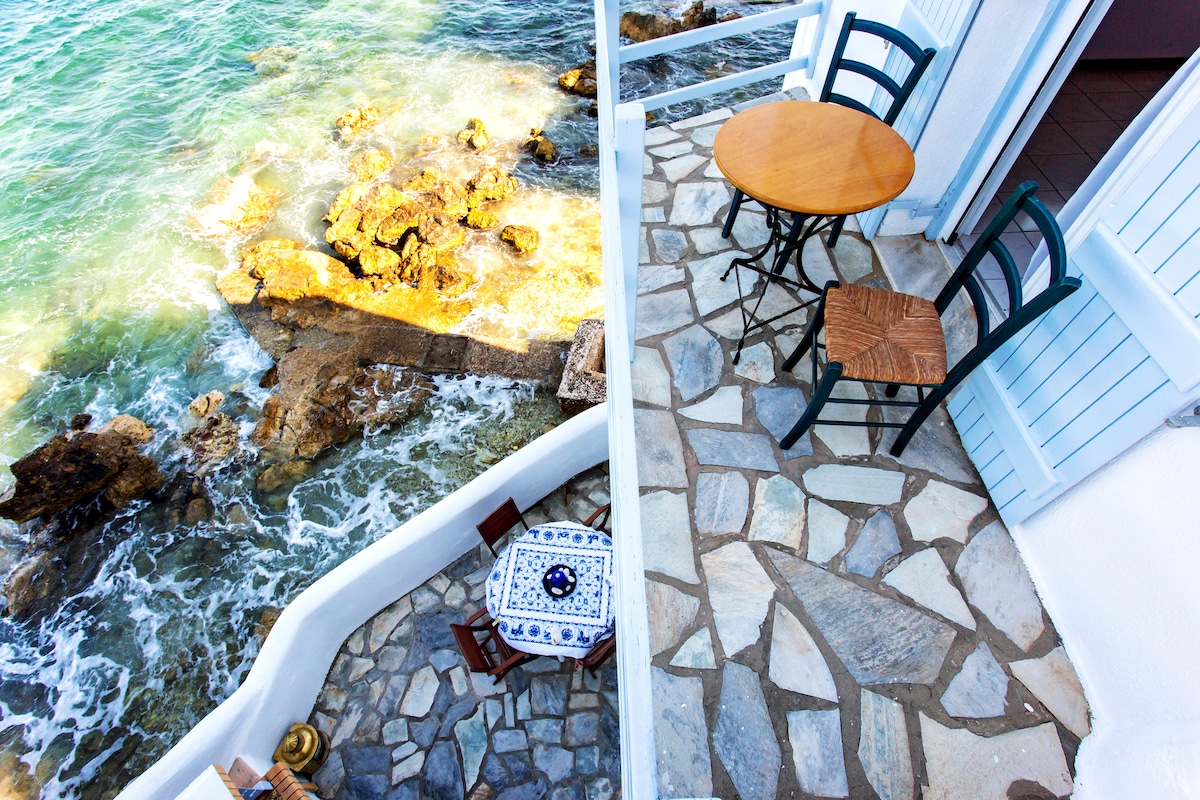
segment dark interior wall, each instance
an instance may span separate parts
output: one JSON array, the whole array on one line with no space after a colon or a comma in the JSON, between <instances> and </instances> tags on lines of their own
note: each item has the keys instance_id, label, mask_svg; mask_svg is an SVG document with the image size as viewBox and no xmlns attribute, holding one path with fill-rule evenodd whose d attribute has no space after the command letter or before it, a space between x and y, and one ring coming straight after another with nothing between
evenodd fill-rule
<instances>
[{"instance_id":1,"label":"dark interior wall","mask_svg":"<svg viewBox=\"0 0 1200 800\"><path fill-rule=\"evenodd\" d=\"M1115 0L1082 55L1081 60L1128 59L1167 59L1186 58L1200 47L1200 0Z\"/></svg>"}]
</instances>

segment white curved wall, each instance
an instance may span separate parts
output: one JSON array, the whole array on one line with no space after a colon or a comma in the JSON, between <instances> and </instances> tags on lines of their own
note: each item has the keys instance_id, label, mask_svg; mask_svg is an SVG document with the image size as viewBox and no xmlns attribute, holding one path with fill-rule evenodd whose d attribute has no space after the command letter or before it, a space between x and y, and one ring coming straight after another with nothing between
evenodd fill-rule
<instances>
[{"instance_id":1,"label":"white curved wall","mask_svg":"<svg viewBox=\"0 0 1200 800\"><path fill-rule=\"evenodd\" d=\"M123 800L175 797L210 764L229 765L238 755L257 762L267 761L291 722L307 719L341 643L376 612L412 591L480 542L475 525L511 494L519 507L527 508L574 475L608 458L607 407L603 404L574 417L507 458L443 500L335 568L303 592L283 611L242 686L118 796Z\"/></svg>"}]
</instances>

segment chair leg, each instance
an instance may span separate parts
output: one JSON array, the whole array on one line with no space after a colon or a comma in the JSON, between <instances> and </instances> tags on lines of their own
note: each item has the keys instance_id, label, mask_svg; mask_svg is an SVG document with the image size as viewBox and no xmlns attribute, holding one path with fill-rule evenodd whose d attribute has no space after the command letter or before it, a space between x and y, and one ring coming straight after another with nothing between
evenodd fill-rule
<instances>
[{"instance_id":1,"label":"chair leg","mask_svg":"<svg viewBox=\"0 0 1200 800\"><path fill-rule=\"evenodd\" d=\"M950 391L943 385L928 396L915 410L899 433L895 441L889 450L892 456L899 457L919 428Z\"/></svg>"},{"instance_id":2,"label":"chair leg","mask_svg":"<svg viewBox=\"0 0 1200 800\"><path fill-rule=\"evenodd\" d=\"M838 286L838 282L830 281L822 292L821 298L816 308L813 321L809 325L800 343L795 350L783 363L783 370L788 371L793 370L800 358L812 348L824 322L824 315L825 297L829 288Z\"/></svg>"},{"instance_id":3,"label":"chair leg","mask_svg":"<svg viewBox=\"0 0 1200 800\"><path fill-rule=\"evenodd\" d=\"M721 232L722 238L729 238L733 225L740 207L744 199L744 193L739 189L735 189L731 206Z\"/></svg>"},{"instance_id":4,"label":"chair leg","mask_svg":"<svg viewBox=\"0 0 1200 800\"><path fill-rule=\"evenodd\" d=\"M846 219L844 215L837 217L833 225L830 234L827 240L827 244L830 248L835 247Z\"/></svg>"},{"instance_id":5,"label":"chair leg","mask_svg":"<svg viewBox=\"0 0 1200 800\"><path fill-rule=\"evenodd\" d=\"M894 398L898 395L900 388L900 384L888 384L885 390L885 397L890 399Z\"/></svg>"},{"instance_id":6,"label":"chair leg","mask_svg":"<svg viewBox=\"0 0 1200 800\"><path fill-rule=\"evenodd\" d=\"M815 423L820 412L830 395L833 388L841 374L841 363L834 362L827 365L826 369L820 381L814 389L812 397L802 417L780 442L780 447L785 450L790 449L807 430Z\"/></svg>"}]
</instances>

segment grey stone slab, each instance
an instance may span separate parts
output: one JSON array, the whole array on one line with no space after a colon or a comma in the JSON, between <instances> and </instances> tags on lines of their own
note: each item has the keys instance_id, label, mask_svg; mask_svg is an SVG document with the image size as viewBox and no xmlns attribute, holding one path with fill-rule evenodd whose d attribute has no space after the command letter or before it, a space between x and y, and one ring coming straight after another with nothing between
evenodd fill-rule
<instances>
[{"instance_id":1,"label":"grey stone slab","mask_svg":"<svg viewBox=\"0 0 1200 800\"><path fill-rule=\"evenodd\" d=\"M808 539L806 558L821 565L826 565L845 548L849 517L831 506L810 498L807 509Z\"/></svg>"},{"instance_id":2,"label":"grey stone slab","mask_svg":"<svg viewBox=\"0 0 1200 800\"><path fill-rule=\"evenodd\" d=\"M409 737L408 728L408 718L397 718L399 719L390 720L382 726L382 739L385 744L390 746L407 741Z\"/></svg>"},{"instance_id":3,"label":"grey stone slab","mask_svg":"<svg viewBox=\"0 0 1200 800\"><path fill-rule=\"evenodd\" d=\"M643 265L639 267L638 276L638 294L643 295L653 292L665 287L680 284L684 281L685 274L683 268L672 264L662 265ZM651 233L658 233L658 230Z\"/></svg>"},{"instance_id":4,"label":"grey stone slab","mask_svg":"<svg viewBox=\"0 0 1200 800\"><path fill-rule=\"evenodd\" d=\"M868 428L837 425L825 425L818 423L814 427L815 434L836 456L843 458L871 454ZM842 403L829 403L819 412L820 419L861 423L866 420L869 406L863 405L854 405ZM869 398L863 384L851 381L843 381L836 384L831 396L837 398L865 401Z\"/></svg>"},{"instance_id":5,"label":"grey stone slab","mask_svg":"<svg viewBox=\"0 0 1200 800\"><path fill-rule=\"evenodd\" d=\"M700 325L693 325L663 340L663 346L673 378L673 382L680 394L682 400L686 402L716 386L719 382L724 365L724 354L720 342Z\"/></svg>"},{"instance_id":6,"label":"grey stone slab","mask_svg":"<svg viewBox=\"0 0 1200 800\"><path fill-rule=\"evenodd\" d=\"M975 535L963 550L954 568L966 592L968 601L986 616L990 622L1023 650L1028 651L1044 630L1042 608L1019 552L1001 523L997 521L989 525Z\"/></svg>"},{"instance_id":7,"label":"grey stone slab","mask_svg":"<svg viewBox=\"0 0 1200 800\"><path fill-rule=\"evenodd\" d=\"M762 342L742 350L738 363L734 367L735 374L748 380L763 384L771 383L775 379L774 358L774 352L767 343Z\"/></svg>"},{"instance_id":8,"label":"grey stone slab","mask_svg":"<svg viewBox=\"0 0 1200 800\"><path fill-rule=\"evenodd\" d=\"M644 225L639 232L639 265L646 265L650 263L649 239Z\"/></svg>"},{"instance_id":9,"label":"grey stone slab","mask_svg":"<svg viewBox=\"0 0 1200 800\"><path fill-rule=\"evenodd\" d=\"M419 774L423 768L426 757L425 751L420 751L400 762L392 769L391 780L393 786L396 786L405 781Z\"/></svg>"},{"instance_id":10,"label":"grey stone slab","mask_svg":"<svg viewBox=\"0 0 1200 800\"><path fill-rule=\"evenodd\" d=\"M701 465L731 467L771 472L778 472L779 468L772 451L769 438L764 434L754 434L707 429L688 429L686 433L688 442L695 454L697 460Z\"/></svg>"},{"instance_id":11,"label":"grey stone slab","mask_svg":"<svg viewBox=\"0 0 1200 800\"><path fill-rule=\"evenodd\" d=\"M881 800L915 800L914 777L903 705L864 688L861 692L861 723L858 756L868 780Z\"/></svg>"},{"instance_id":12,"label":"grey stone slab","mask_svg":"<svg viewBox=\"0 0 1200 800\"><path fill-rule=\"evenodd\" d=\"M712 181L681 183L676 186L673 205L668 223L673 226L699 226L712 224L717 221L717 214L732 200L729 191L724 183Z\"/></svg>"},{"instance_id":13,"label":"grey stone slab","mask_svg":"<svg viewBox=\"0 0 1200 800\"><path fill-rule=\"evenodd\" d=\"M351 773L380 772L385 772L391 763L390 749L386 747L353 747L343 750L343 756L346 770Z\"/></svg>"},{"instance_id":14,"label":"grey stone slab","mask_svg":"<svg viewBox=\"0 0 1200 800\"><path fill-rule=\"evenodd\" d=\"M578 711L567 717L565 734L567 746L573 748L592 744L597 741L599 730L599 713L592 711Z\"/></svg>"},{"instance_id":15,"label":"grey stone slab","mask_svg":"<svg viewBox=\"0 0 1200 800\"><path fill-rule=\"evenodd\" d=\"M391 759L397 762L397 763L407 758L419 749L419 745L415 742L410 741L402 744L394 749L391 754Z\"/></svg>"},{"instance_id":16,"label":"grey stone slab","mask_svg":"<svg viewBox=\"0 0 1200 800\"><path fill-rule=\"evenodd\" d=\"M965 659L959 672L950 682L941 699L942 705L951 716L970 718L990 718L1002 716L1005 712L1005 701L1008 685L1008 676L996 660L986 642L980 642L974 651Z\"/></svg>"},{"instance_id":17,"label":"grey stone slab","mask_svg":"<svg viewBox=\"0 0 1200 800\"><path fill-rule=\"evenodd\" d=\"M459 666L451 670L449 674L453 691L455 695L461 695L468 691L470 686L466 671L463 667Z\"/></svg>"},{"instance_id":18,"label":"grey stone slab","mask_svg":"<svg viewBox=\"0 0 1200 800\"><path fill-rule=\"evenodd\" d=\"M791 744L797 779L802 790L823 797L848 797L849 791L844 762L839 711L835 709L824 711L810 710L792 711L787 714L788 726L788 737Z\"/></svg>"},{"instance_id":19,"label":"grey stone slab","mask_svg":"<svg viewBox=\"0 0 1200 800\"><path fill-rule=\"evenodd\" d=\"M705 255L730 249L733 246L731 242L720 235L721 227L707 227L705 228L692 228L689 232L694 247L699 254Z\"/></svg>"},{"instance_id":20,"label":"grey stone slab","mask_svg":"<svg viewBox=\"0 0 1200 800\"><path fill-rule=\"evenodd\" d=\"M804 484L808 492L824 499L876 505L891 505L901 500L905 478L904 472L838 464L824 464L808 470L803 475Z\"/></svg>"},{"instance_id":21,"label":"grey stone slab","mask_svg":"<svg viewBox=\"0 0 1200 800\"><path fill-rule=\"evenodd\" d=\"M803 414L807 406L804 391L798 388L788 387L760 387L753 391L756 418L778 443L786 435ZM789 450L783 450L785 460L814 454L810 429Z\"/></svg>"},{"instance_id":22,"label":"grey stone slab","mask_svg":"<svg viewBox=\"0 0 1200 800\"><path fill-rule=\"evenodd\" d=\"M709 159L707 157L695 154L688 154L663 162L661 166L668 181L675 182L687 177L701 167L707 164Z\"/></svg>"},{"instance_id":23,"label":"grey stone slab","mask_svg":"<svg viewBox=\"0 0 1200 800\"><path fill-rule=\"evenodd\" d=\"M748 667L726 660L723 670L717 722L713 732L713 748L737 790L738 796L744 800L775 800L782 758L757 674Z\"/></svg>"},{"instance_id":24,"label":"grey stone slab","mask_svg":"<svg viewBox=\"0 0 1200 800\"><path fill-rule=\"evenodd\" d=\"M653 174L655 164L653 159L649 155L644 153L643 156L643 176L648 176Z\"/></svg>"},{"instance_id":25,"label":"grey stone slab","mask_svg":"<svg viewBox=\"0 0 1200 800\"><path fill-rule=\"evenodd\" d=\"M951 271L945 257L935 242L928 241L923 235L877 237L873 242L884 272L895 291L919 296L931 301L935 300L950 276Z\"/></svg>"},{"instance_id":26,"label":"grey stone slab","mask_svg":"<svg viewBox=\"0 0 1200 800\"><path fill-rule=\"evenodd\" d=\"M422 717L429 713L439 686L439 679L437 673L432 666L426 666L416 672L413 676L400 708L400 714L411 717Z\"/></svg>"},{"instance_id":27,"label":"grey stone slab","mask_svg":"<svg viewBox=\"0 0 1200 800\"><path fill-rule=\"evenodd\" d=\"M775 542L795 550L799 549L804 529L806 496L796 484L781 474L764 479L759 479L756 485L754 508L748 535L749 540Z\"/></svg>"},{"instance_id":28,"label":"grey stone slab","mask_svg":"<svg viewBox=\"0 0 1200 800\"><path fill-rule=\"evenodd\" d=\"M978 736L965 729L950 729L921 714L920 719L921 736L925 756L928 790L923 796L940 800L972 800L976 798L1006 798L1011 785L1018 780L1033 781L1057 797L1071 795L1073 784L1055 725L1050 723L988 737Z\"/></svg>"},{"instance_id":29,"label":"grey stone slab","mask_svg":"<svg viewBox=\"0 0 1200 800\"><path fill-rule=\"evenodd\" d=\"M448 741L439 741L433 745L427 756L422 775L422 787L426 796L432 800L460 800L464 795L464 781L454 744Z\"/></svg>"},{"instance_id":30,"label":"grey stone slab","mask_svg":"<svg viewBox=\"0 0 1200 800\"><path fill-rule=\"evenodd\" d=\"M775 331L804 325L808 317L807 309L801 306L801 302L795 294L789 289L777 283L768 286L764 293L755 316L762 320L772 320L767 326Z\"/></svg>"},{"instance_id":31,"label":"grey stone slab","mask_svg":"<svg viewBox=\"0 0 1200 800\"><path fill-rule=\"evenodd\" d=\"M666 126L659 126L645 130L644 138L644 143L646 147L655 147L681 138L681 134Z\"/></svg>"},{"instance_id":32,"label":"grey stone slab","mask_svg":"<svg viewBox=\"0 0 1200 800\"><path fill-rule=\"evenodd\" d=\"M443 672L459 663L459 653L454 649L446 648L432 652L429 657L429 661L439 672Z\"/></svg>"},{"instance_id":33,"label":"grey stone slab","mask_svg":"<svg viewBox=\"0 0 1200 800\"><path fill-rule=\"evenodd\" d=\"M352 685L358 682L375 667L375 662L368 658L356 657L349 659L345 681L348 685Z\"/></svg>"},{"instance_id":34,"label":"grey stone slab","mask_svg":"<svg viewBox=\"0 0 1200 800\"><path fill-rule=\"evenodd\" d=\"M727 108L719 109L674 122L670 124L670 128L676 131L684 131L721 122L733 116L733 112Z\"/></svg>"},{"instance_id":35,"label":"grey stone slab","mask_svg":"<svg viewBox=\"0 0 1200 800\"><path fill-rule=\"evenodd\" d=\"M660 486L668 488L686 488L689 484L683 460L682 442L671 411L660 410L635 409L634 413L638 450L638 478L640 486Z\"/></svg>"},{"instance_id":36,"label":"grey stone slab","mask_svg":"<svg viewBox=\"0 0 1200 800\"><path fill-rule=\"evenodd\" d=\"M565 714L569 679L566 675L537 675L531 681L531 703L534 714L539 715L548 715L560 717Z\"/></svg>"},{"instance_id":37,"label":"grey stone slab","mask_svg":"<svg viewBox=\"0 0 1200 800\"><path fill-rule=\"evenodd\" d=\"M506 679L502 679L499 683L495 683L493 677L483 673L471 673L470 675L472 690L478 697L485 697L499 695L503 694L506 690Z\"/></svg>"},{"instance_id":38,"label":"grey stone slab","mask_svg":"<svg viewBox=\"0 0 1200 800\"><path fill-rule=\"evenodd\" d=\"M805 273L817 287L824 287L830 280L838 280L828 251L823 242L823 238L818 236L808 240L803 249L803 264Z\"/></svg>"},{"instance_id":39,"label":"grey stone slab","mask_svg":"<svg viewBox=\"0 0 1200 800\"><path fill-rule=\"evenodd\" d=\"M642 205L652 205L666 201L670 198L670 191L667 184L661 181L644 180L642 187Z\"/></svg>"},{"instance_id":40,"label":"grey stone slab","mask_svg":"<svg viewBox=\"0 0 1200 800\"><path fill-rule=\"evenodd\" d=\"M571 752L561 747L540 745L535 745L533 752L533 759L535 767L546 774L552 784L558 784L571 776L574 766L574 758Z\"/></svg>"},{"instance_id":41,"label":"grey stone slab","mask_svg":"<svg viewBox=\"0 0 1200 800\"><path fill-rule=\"evenodd\" d=\"M501 702L493 698L490 698L485 701L485 708L487 719L487 725L489 730L493 729L504 719L504 708Z\"/></svg>"},{"instance_id":42,"label":"grey stone slab","mask_svg":"<svg viewBox=\"0 0 1200 800\"><path fill-rule=\"evenodd\" d=\"M676 264L687 246L687 239L682 232L671 229L653 229L650 234L655 246L655 251L660 261L667 264ZM679 280L683 281L682 270L679 274Z\"/></svg>"},{"instance_id":43,"label":"grey stone slab","mask_svg":"<svg viewBox=\"0 0 1200 800\"><path fill-rule=\"evenodd\" d=\"M692 143L704 148L711 148L715 141L716 136L722 126L718 124L695 129L691 136Z\"/></svg>"},{"instance_id":44,"label":"grey stone slab","mask_svg":"<svg viewBox=\"0 0 1200 800\"><path fill-rule=\"evenodd\" d=\"M340 788L345 777L345 770L340 751L331 752L326 760L313 776L313 780L322 796L329 797L335 796Z\"/></svg>"},{"instance_id":45,"label":"grey stone slab","mask_svg":"<svg viewBox=\"0 0 1200 800\"><path fill-rule=\"evenodd\" d=\"M744 322L740 308L734 307L727 311L703 320L703 324L718 337L732 341L738 340L741 336L744 329Z\"/></svg>"},{"instance_id":46,"label":"grey stone slab","mask_svg":"<svg viewBox=\"0 0 1200 800\"><path fill-rule=\"evenodd\" d=\"M787 93L781 92L776 92L769 95L754 98L732 106L733 111L736 113L764 104L792 99ZM782 2L784 0L766 0L765 4L772 4Z\"/></svg>"},{"instance_id":47,"label":"grey stone slab","mask_svg":"<svg viewBox=\"0 0 1200 800\"><path fill-rule=\"evenodd\" d=\"M641 222L661 223L665 222L666 218L664 208L660 206L644 207L642 209Z\"/></svg>"},{"instance_id":48,"label":"grey stone slab","mask_svg":"<svg viewBox=\"0 0 1200 800\"><path fill-rule=\"evenodd\" d=\"M1015 677L1030 690L1065 727L1081 739L1090 733L1087 702L1082 687L1074 669L1063 647L1059 645L1042 658L1010 662L1009 667Z\"/></svg>"},{"instance_id":49,"label":"grey stone slab","mask_svg":"<svg viewBox=\"0 0 1200 800\"><path fill-rule=\"evenodd\" d=\"M724 179L724 175L719 168L714 159L706 168L703 174L706 178Z\"/></svg>"},{"instance_id":50,"label":"grey stone slab","mask_svg":"<svg viewBox=\"0 0 1200 800\"><path fill-rule=\"evenodd\" d=\"M578 775L593 775L599 770L599 748L596 746L581 747L575 751L575 770Z\"/></svg>"},{"instance_id":51,"label":"grey stone slab","mask_svg":"<svg viewBox=\"0 0 1200 800\"><path fill-rule=\"evenodd\" d=\"M631 380L634 400L662 407L669 407L671 403L670 376L663 361L661 354L655 349L643 347L635 347L634 360L631 366Z\"/></svg>"},{"instance_id":52,"label":"grey stone slab","mask_svg":"<svg viewBox=\"0 0 1200 800\"><path fill-rule=\"evenodd\" d=\"M886 561L901 552L899 540L894 522L890 514L884 510L880 510L868 519L845 558L845 569L849 572L870 578L874 576Z\"/></svg>"},{"instance_id":53,"label":"grey stone slab","mask_svg":"<svg viewBox=\"0 0 1200 800\"><path fill-rule=\"evenodd\" d=\"M676 141L649 149L648 152L657 158L670 159L674 158L683 154L692 152L694 146L689 140L681 139Z\"/></svg>"},{"instance_id":54,"label":"grey stone slab","mask_svg":"<svg viewBox=\"0 0 1200 800\"><path fill-rule=\"evenodd\" d=\"M765 214L749 212L743 209L739 211L731 232L734 239L741 248L749 250L757 250L768 242L770 234L770 228L766 225L767 219Z\"/></svg>"},{"instance_id":55,"label":"grey stone slab","mask_svg":"<svg viewBox=\"0 0 1200 800\"><path fill-rule=\"evenodd\" d=\"M893 460L905 467L931 472L951 481L977 484L981 482L974 466L967 455L944 407L938 407L915 434L901 455L897 457L890 455L890 448L899 432L893 429L883 429L877 453ZM884 408L884 419L890 422L904 422L908 417L903 409Z\"/></svg>"},{"instance_id":56,"label":"grey stone slab","mask_svg":"<svg viewBox=\"0 0 1200 800\"><path fill-rule=\"evenodd\" d=\"M658 793L663 798L689 797L702 798L712 797L713 791L708 732L704 711L704 688L701 678L674 676L656 667L651 667L651 679L654 725L656 731L671 731L671 736L655 736Z\"/></svg>"},{"instance_id":57,"label":"grey stone slab","mask_svg":"<svg viewBox=\"0 0 1200 800\"><path fill-rule=\"evenodd\" d=\"M725 281L720 280L733 258L744 256L745 252L734 250L688 262L686 266L692 277L691 290L695 299L698 313L705 318L718 309L738 301L739 295L738 285L732 273ZM758 276L753 274L753 280L743 275L742 290L748 296L758 281Z\"/></svg>"},{"instance_id":58,"label":"grey stone slab","mask_svg":"<svg viewBox=\"0 0 1200 800\"><path fill-rule=\"evenodd\" d=\"M855 283L870 275L874 268L872 247L855 236L843 235L832 251L837 270L845 281Z\"/></svg>"},{"instance_id":59,"label":"grey stone slab","mask_svg":"<svg viewBox=\"0 0 1200 800\"><path fill-rule=\"evenodd\" d=\"M694 405L678 409L678 413L682 416L699 421L719 424L736 425L741 425L743 421L743 401L741 388L734 386L725 386L717 389L710 398Z\"/></svg>"},{"instance_id":60,"label":"grey stone slab","mask_svg":"<svg viewBox=\"0 0 1200 800\"><path fill-rule=\"evenodd\" d=\"M749 545L743 542L733 542L702 555L701 559L718 637L726 658L731 658L757 641L776 587L756 559Z\"/></svg>"},{"instance_id":61,"label":"grey stone slab","mask_svg":"<svg viewBox=\"0 0 1200 800\"><path fill-rule=\"evenodd\" d=\"M529 720L532 714L530 694L527 690L519 695L516 704L516 715L518 720Z\"/></svg>"},{"instance_id":62,"label":"grey stone slab","mask_svg":"<svg viewBox=\"0 0 1200 800\"><path fill-rule=\"evenodd\" d=\"M920 604L943 617L972 630L976 630L976 622L961 594L951 582L948 570L936 550L932 548L920 551L904 560L884 576L883 582Z\"/></svg>"},{"instance_id":63,"label":"grey stone slab","mask_svg":"<svg viewBox=\"0 0 1200 800\"><path fill-rule=\"evenodd\" d=\"M637 303L635 336L639 340L668 333L694 321L689 293L685 288L638 297Z\"/></svg>"},{"instance_id":64,"label":"grey stone slab","mask_svg":"<svg viewBox=\"0 0 1200 800\"><path fill-rule=\"evenodd\" d=\"M716 665L712 644L711 633L708 627L704 627L691 636L678 650L670 662L670 666L694 669L714 669Z\"/></svg>"},{"instance_id":65,"label":"grey stone slab","mask_svg":"<svg viewBox=\"0 0 1200 800\"><path fill-rule=\"evenodd\" d=\"M935 682L955 636L953 628L920 612L876 594L783 552L770 549L769 557L820 631L825 640L860 685L891 683L916 683L930 685Z\"/></svg>"},{"instance_id":66,"label":"grey stone slab","mask_svg":"<svg viewBox=\"0 0 1200 800\"><path fill-rule=\"evenodd\" d=\"M834 702L838 701L837 689L830 671L812 636L795 615L782 605L777 603L772 630L769 671L770 680L782 689Z\"/></svg>"},{"instance_id":67,"label":"grey stone slab","mask_svg":"<svg viewBox=\"0 0 1200 800\"><path fill-rule=\"evenodd\" d=\"M649 616L650 655L654 656L676 645L694 621L700 606L699 599L683 592L668 584L647 579L646 584L647 605Z\"/></svg>"},{"instance_id":68,"label":"grey stone slab","mask_svg":"<svg viewBox=\"0 0 1200 800\"><path fill-rule=\"evenodd\" d=\"M697 532L703 536L740 532L744 524L749 504L749 485L747 479L738 471L724 472L703 472L697 477L694 517Z\"/></svg>"},{"instance_id":69,"label":"grey stone slab","mask_svg":"<svg viewBox=\"0 0 1200 800\"><path fill-rule=\"evenodd\" d=\"M686 495L665 490L642 495L640 501L644 566L646 570L661 573L686 583L699 584L695 566L691 534L690 514Z\"/></svg>"},{"instance_id":70,"label":"grey stone slab","mask_svg":"<svg viewBox=\"0 0 1200 800\"><path fill-rule=\"evenodd\" d=\"M367 642L371 653L376 653L386 642L399 623L411 609L411 604L397 601L375 616L371 623L371 632Z\"/></svg>"},{"instance_id":71,"label":"grey stone slab","mask_svg":"<svg viewBox=\"0 0 1200 800\"><path fill-rule=\"evenodd\" d=\"M988 500L980 496L932 479L919 494L907 503L903 513L915 540L929 542L939 538L948 538L961 543L966 543L970 525L976 516L987 508Z\"/></svg>"},{"instance_id":72,"label":"grey stone slab","mask_svg":"<svg viewBox=\"0 0 1200 800\"><path fill-rule=\"evenodd\" d=\"M564 725L563 719L538 719L528 721L524 726L527 736L534 741L549 744L561 744Z\"/></svg>"}]
</instances>

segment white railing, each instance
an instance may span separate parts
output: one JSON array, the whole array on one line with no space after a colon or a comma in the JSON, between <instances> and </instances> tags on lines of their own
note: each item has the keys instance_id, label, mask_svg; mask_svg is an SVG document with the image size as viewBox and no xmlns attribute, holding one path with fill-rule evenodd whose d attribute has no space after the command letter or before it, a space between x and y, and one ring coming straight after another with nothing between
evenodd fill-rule
<instances>
[{"instance_id":1,"label":"white railing","mask_svg":"<svg viewBox=\"0 0 1200 800\"><path fill-rule=\"evenodd\" d=\"M286 606L242 685L119 795L120 800L176 797L212 763L228 766L239 755L264 770L271 765L270 755L292 722L307 720L334 657L347 637L376 613L407 594L480 543L475 525L510 495L521 508L528 508L574 475L607 459L607 409L603 404L579 414L497 464L478 477L323 576Z\"/></svg>"}]
</instances>

